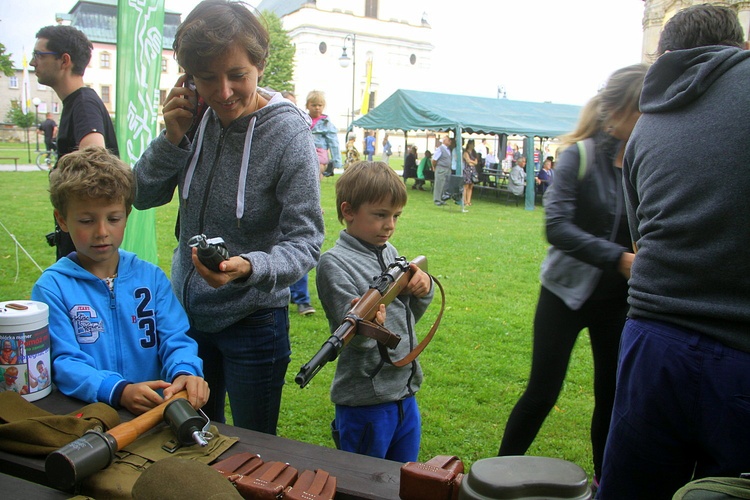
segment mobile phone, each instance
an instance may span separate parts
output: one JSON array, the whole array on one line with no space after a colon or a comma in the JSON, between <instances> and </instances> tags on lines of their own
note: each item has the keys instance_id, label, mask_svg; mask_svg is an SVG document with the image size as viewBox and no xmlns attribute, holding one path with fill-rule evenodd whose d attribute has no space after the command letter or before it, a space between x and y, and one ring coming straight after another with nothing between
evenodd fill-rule
<instances>
[{"instance_id":1,"label":"mobile phone","mask_svg":"<svg viewBox=\"0 0 750 500\"><path fill-rule=\"evenodd\" d=\"M187 88L193 92L194 96L187 97L193 107L194 118L190 128L186 134L189 140L193 140L207 107L206 103L198 93L193 76L188 73L183 86Z\"/></svg>"},{"instance_id":2,"label":"mobile phone","mask_svg":"<svg viewBox=\"0 0 750 500\"><path fill-rule=\"evenodd\" d=\"M194 114L197 110L199 97L195 83L192 75L186 74L187 77L183 85L184 87L190 89L194 94L194 96L188 96L187 98L193 106Z\"/></svg>"}]
</instances>

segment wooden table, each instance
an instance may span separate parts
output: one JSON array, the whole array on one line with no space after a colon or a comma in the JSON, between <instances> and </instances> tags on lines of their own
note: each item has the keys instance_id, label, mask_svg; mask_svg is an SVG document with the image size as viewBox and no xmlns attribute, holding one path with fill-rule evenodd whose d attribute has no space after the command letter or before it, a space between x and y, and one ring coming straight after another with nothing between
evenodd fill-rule
<instances>
[{"instance_id":1,"label":"wooden table","mask_svg":"<svg viewBox=\"0 0 750 500\"><path fill-rule=\"evenodd\" d=\"M382 499L393 500L399 498L400 470L402 463L355 454L217 423L215 423L221 434L240 438L238 442L223 454L220 459L245 451L259 454L264 461L278 461L287 462L300 471L307 469L312 470L320 468L337 478L337 499ZM3 481L3 495L10 494L5 498L48 498L43 496L25 496L20 494L28 491L28 481L45 487L49 486L44 469L44 458L26 457L0 451L0 473L26 480L7 484L10 490L4 488L7 482ZM67 414L86 405L82 402L65 396L55 390L49 395L35 402L38 407L55 414ZM122 421L130 420L134 417L123 409L119 414Z\"/></svg>"}]
</instances>

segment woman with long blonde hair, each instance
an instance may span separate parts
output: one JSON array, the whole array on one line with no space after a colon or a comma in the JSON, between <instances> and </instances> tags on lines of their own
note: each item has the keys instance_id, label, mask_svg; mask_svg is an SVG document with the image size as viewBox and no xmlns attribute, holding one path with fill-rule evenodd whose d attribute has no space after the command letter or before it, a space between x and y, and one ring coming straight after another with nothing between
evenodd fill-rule
<instances>
[{"instance_id":1,"label":"woman with long blonde hair","mask_svg":"<svg viewBox=\"0 0 750 500\"><path fill-rule=\"evenodd\" d=\"M594 469L593 488L597 488L614 399L618 346L627 311L627 282L634 256L624 206L621 169L625 145L639 116L638 102L647 66L638 64L615 71L603 89L584 106L576 129L562 139L564 147L555 168L555 181L545 195L547 240L552 245L542 266L540 294L534 320L534 335L531 372L527 388L511 412L499 451L500 455L523 455L529 448L560 393L573 347L581 330L588 328L594 361L594 406L591 429Z\"/></svg>"}]
</instances>

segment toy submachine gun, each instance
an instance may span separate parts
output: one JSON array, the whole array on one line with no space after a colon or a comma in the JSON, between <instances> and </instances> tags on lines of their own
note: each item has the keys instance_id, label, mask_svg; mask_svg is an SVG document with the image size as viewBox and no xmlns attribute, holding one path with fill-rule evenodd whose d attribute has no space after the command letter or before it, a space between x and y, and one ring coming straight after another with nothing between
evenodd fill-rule
<instances>
[{"instance_id":1,"label":"toy submachine gun","mask_svg":"<svg viewBox=\"0 0 750 500\"><path fill-rule=\"evenodd\" d=\"M401 340L400 336L375 323L374 319L380 304L388 305L403 291L413 276L409 263L404 257L400 257L379 276L374 277L369 289L345 316L341 324L326 341L310 361L302 366L294 381L303 389L326 363L335 360L342 349L356 334L364 335L377 340L380 351L386 361L398 367L405 366L413 361L422 351L431 340L441 320L445 302L445 295L441 284L435 278L430 276L440 290L443 304L436 320L426 337L408 354L401 360L393 361L388 357L387 348L395 348ZM427 261L425 256L418 256L411 262L422 270L427 272Z\"/></svg>"},{"instance_id":2,"label":"toy submachine gun","mask_svg":"<svg viewBox=\"0 0 750 500\"><path fill-rule=\"evenodd\" d=\"M114 427L107 432L88 431L81 437L48 455L45 462L45 469L51 485L60 489L71 489L76 483L94 473L109 466L115 458L115 453L132 443L140 436L163 421L169 424L181 445L198 444L203 447L208 444L207 440L213 437L209 431L210 420L201 411L202 417L187 401L187 391L181 391L167 401L128 421Z\"/></svg>"}]
</instances>

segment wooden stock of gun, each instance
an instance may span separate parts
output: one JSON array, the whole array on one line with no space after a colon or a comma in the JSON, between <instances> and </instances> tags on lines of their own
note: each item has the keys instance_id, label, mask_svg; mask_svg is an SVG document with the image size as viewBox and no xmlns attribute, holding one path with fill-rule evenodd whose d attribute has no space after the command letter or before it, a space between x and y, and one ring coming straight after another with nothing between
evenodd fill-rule
<instances>
[{"instance_id":1,"label":"wooden stock of gun","mask_svg":"<svg viewBox=\"0 0 750 500\"><path fill-rule=\"evenodd\" d=\"M379 276L375 277L369 289L345 316L341 324L326 341L309 362L302 366L294 381L303 389L326 363L335 360L343 347L350 341L357 332L358 327L367 325L368 335L387 347L394 348L399 344L400 337L371 323L374 319L380 305L388 305L404 290L414 274L409 267L409 263L404 257L400 257L393 263ZM408 362L418 355L431 338L440 321L442 314L442 309L437 320L429 334L421 344L410 353ZM411 262L422 270L427 272L427 262L425 256L418 256ZM433 276L433 280L439 286L442 294L442 288ZM393 363L399 367L401 363Z\"/></svg>"}]
</instances>

